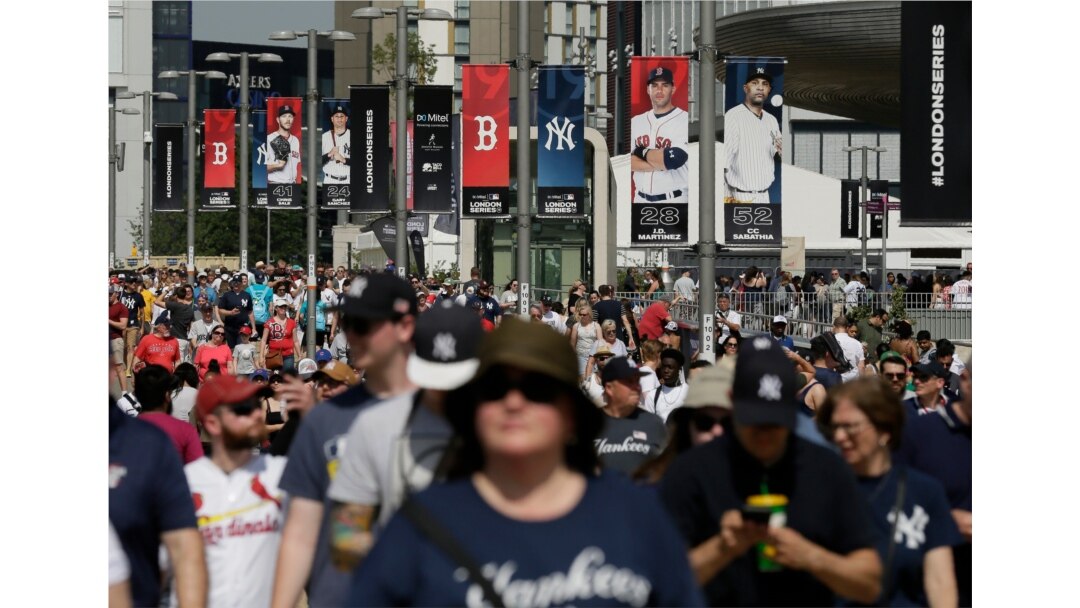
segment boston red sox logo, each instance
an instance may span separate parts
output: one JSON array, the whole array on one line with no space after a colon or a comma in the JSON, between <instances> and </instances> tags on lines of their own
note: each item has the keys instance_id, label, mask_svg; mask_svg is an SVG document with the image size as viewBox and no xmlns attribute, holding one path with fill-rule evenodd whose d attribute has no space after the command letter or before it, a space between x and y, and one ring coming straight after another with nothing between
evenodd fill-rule
<instances>
[{"instance_id":1,"label":"boston red sox logo","mask_svg":"<svg viewBox=\"0 0 1080 608\"><path fill-rule=\"evenodd\" d=\"M635 147L649 147L650 139L649 135L645 134L638 136L635 140Z\"/></svg>"},{"instance_id":2,"label":"boston red sox logo","mask_svg":"<svg viewBox=\"0 0 1080 608\"><path fill-rule=\"evenodd\" d=\"M661 67L657 67L654 72L653 75L655 76L659 76L663 74L663 68Z\"/></svg>"}]
</instances>

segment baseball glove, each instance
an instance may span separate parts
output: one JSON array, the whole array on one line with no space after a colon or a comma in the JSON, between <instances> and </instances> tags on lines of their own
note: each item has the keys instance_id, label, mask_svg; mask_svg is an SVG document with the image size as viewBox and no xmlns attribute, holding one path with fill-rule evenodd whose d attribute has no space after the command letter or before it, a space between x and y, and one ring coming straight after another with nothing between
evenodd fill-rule
<instances>
[{"instance_id":1,"label":"baseball glove","mask_svg":"<svg viewBox=\"0 0 1080 608\"><path fill-rule=\"evenodd\" d=\"M686 162L688 158L688 154L683 150L679 148L669 148L664 151L663 161L666 170L673 170L682 167Z\"/></svg>"},{"instance_id":2,"label":"baseball glove","mask_svg":"<svg viewBox=\"0 0 1080 608\"><path fill-rule=\"evenodd\" d=\"M289 141L284 137L279 136L270 142L270 146L275 155L275 161L284 161L288 159L291 151Z\"/></svg>"}]
</instances>

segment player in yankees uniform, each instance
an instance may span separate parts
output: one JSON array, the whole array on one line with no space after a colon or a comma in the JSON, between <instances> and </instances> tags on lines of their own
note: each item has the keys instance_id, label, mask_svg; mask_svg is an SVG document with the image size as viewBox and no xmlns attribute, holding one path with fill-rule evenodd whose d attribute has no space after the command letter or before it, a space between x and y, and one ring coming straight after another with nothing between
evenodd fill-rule
<instances>
[{"instance_id":1,"label":"player in yankees uniform","mask_svg":"<svg viewBox=\"0 0 1080 608\"><path fill-rule=\"evenodd\" d=\"M782 157L782 135L775 117L764 109L764 103L769 97L772 86L772 77L762 68L751 69L743 86L745 101L726 112L724 118L726 158L724 203L754 203L767 204L771 203L768 190L776 178L775 160Z\"/></svg>"},{"instance_id":2,"label":"player in yankees uniform","mask_svg":"<svg viewBox=\"0 0 1080 608\"><path fill-rule=\"evenodd\" d=\"M647 87L652 109L633 117L631 123L631 134L634 144L631 159L631 167L635 188L634 203L656 202L687 203L689 168L686 164L688 156L685 150L688 139L688 115L685 110L673 105L672 100L677 88L674 83L672 70L659 66L650 71Z\"/></svg>"},{"instance_id":3,"label":"player in yankees uniform","mask_svg":"<svg viewBox=\"0 0 1080 608\"><path fill-rule=\"evenodd\" d=\"M333 107L330 117L332 128L322 135L322 144L323 178L325 184L349 184L350 180L351 131L347 128L348 114L343 105L339 104Z\"/></svg>"},{"instance_id":4,"label":"player in yankees uniform","mask_svg":"<svg viewBox=\"0 0 1080 608\"><path fill-rule=\"evenodd\" d=\"M253 452L267 437L262 397L273 395L272 389L236 376L219 375L203 384L196 399L196 413L211 441L213 452L186 465L184 471L192 496L199 530L203 537L209 581L209 590L206 605L210 607L243 606L270 606L276 559L284 520L286 493L278 487L287 459L280 456L258 455ZM177 605L175 593L170 604Z\"/></svg>"},{"instance_id":5,"label":"player in yankees uniform","mask_svg":"<svg viewBox=\"0 0 1080 608\"><path fill-rule=\"evenodd\" d=\"M279 108L277 115L278 130L269 136L267 144L269 152L267 162L268 183L289 184L297 183L297 172L300 159L300 146L298 138L291 133L291 128L296 115L290 105L284 105Z\"/></svg>"}]
</instances>

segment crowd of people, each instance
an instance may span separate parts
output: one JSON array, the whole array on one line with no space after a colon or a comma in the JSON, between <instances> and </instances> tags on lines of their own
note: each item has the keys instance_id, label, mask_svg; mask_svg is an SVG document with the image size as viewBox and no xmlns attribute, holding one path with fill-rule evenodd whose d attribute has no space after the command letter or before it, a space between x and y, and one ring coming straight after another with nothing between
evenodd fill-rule
<instances>
[{"instance_id":1,"label":"crowd of people","mask_svg":"<svg viewBox=\"0 0 1080 608\"><path fill-rule=\"evenodd\" d=\"M567 299L545 296L518 315L518 281L493 286L473 268L468 281L318 267L314 326L307 325L307 276L283 261L245 271L205 269L190 284L185 270L142 269L109 277L110 604L121 605L239 606L452 605L971 605L971 358L963 362L952 343L901 326L886 340L884 309L855 324L830 306L832 329L813 336L805 357L794 348L779 315L768 332L750 335L731 306L732 292L719 291L716 362L708 361L686 343L671 310L698 293L684 282L669 292L651 270L636 298L617 298L615 286L575 283ZM766 291L769 280L752 272L739 280ZM308 331L315 334L316 352L307 352Z\"/></svg>"}]
</instances>

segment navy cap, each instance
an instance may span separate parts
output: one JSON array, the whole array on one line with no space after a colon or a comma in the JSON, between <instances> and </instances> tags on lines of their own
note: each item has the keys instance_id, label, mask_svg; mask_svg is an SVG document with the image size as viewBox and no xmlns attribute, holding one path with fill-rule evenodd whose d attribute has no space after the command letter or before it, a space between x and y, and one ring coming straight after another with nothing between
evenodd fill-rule
<instances>
[{"instance_id":1,"label":"navy cap","mask_svg":"<svg viewBox=\"0 0 1080 608\"><path fill-rule=\"evenodd\" d=\"M670 84L674 85L673 72L665 67L657 66L649 71L647 84L650 84L655 81L658 80L664 81Z\"/></svg>"},{"instance_id":2,"label":"navy cap","mask_svg":"<svg viewBox=\"0 0 1080 608\"><path fill-rule=\"evenodd\" d=\"M648 372L641 370L635 361L625 356L620 356L609 359L601 373L601 379L603 383L635 377L639 378L648 375Z\"/></svg>"},{"instance_id":3,"label":"navy cap","mask_svg":"<svg viewBox=\"0 0 1080 608\"><path fill-rule=\"evenodd\" d=\"M168 311L165 311L160 314L155 321L154 325L161 325L165 324L166 325L170 324L170 317Z\"/></svg>"},{"instance_id":4,"label":"navy cap","mask_svg":"<svg viewBox=\"0 0 1080 608\"><path fill-rule=\"evenodd\" d=\"M736 359L732 395L735 423L744 426L775 425L790 429L794 428L798 411L798 404L795 398L796 373L794 367L779 344L769 336L762 335L742 342Z\"/></svg>"},{"instance_id":5,"label":"navy cap","mask_svg":"<svg viewBox=\"0 0 1080 608\"><path fill-rule=\"evenodd\" d=\"M479 365L478 353L480 344L485 334L478 315L445 299L418 317L413 335L414 352L409 355L406 367L407 376L415 384L423 388L439 390L450 390L460 387L474 377Z\"/></svg>"},{"instance_id":6,"label":"navy cap","mask_svg":"<svg viewBox=\"0 0 1080 608\"><path fill-rule=\"evenodd\" d=\"M946 369L941 364L936 361L929 361L931 362L917 364L911 367L911 371L916 374L925 374L937 377L943 379L948 379L950 371Z\"/></svg>"},{"instance_id":7,"label":"navy cap","mask_svg":"<svg viewBox=\"0 0 1080 608\"><path fill-rule=\"evenodd\" d=\"M348 116L349 114L345 107L341 104L337 104L333 106L330 112L331 117L335 114L340 113Z\"/></svg>"},{"instance_id":8,"label":"navy cap","mask_svg":"<svg viewBox=\"0 0 1080 608\"><path fill-rule=\"evenodd\" d=\"M359 277L351 282L349 290L342 299L340 304L330 310L341 311L345 317L372 319L388 319L409 314L415 316L418 312L415 292L410 284L397 276L385 273L379 273L366 277Z\"/></svg>"},{"instance_id":9,"label":"navy cap","mask_svg":"<svg viewBox=\"0 0 1080 608\"><path fill-rule=\"evenodd\" d=\"M290 114L295 116L294 110L288 105L283 105L278 109L277 116L280 117L286 114Z\"/></svg>"},{"instance_id":10,"label":"navy cap","mask_svg":"<svg viewBox=\"0 0 1080 608\"><path fill-rule=\"evenodd\" d=\"M755 79L765 79L771 86L772 82L772 76L768 73L764 67L756 67L749 70L743 84L748 83Z\"/></svg>"}]
</instances>

